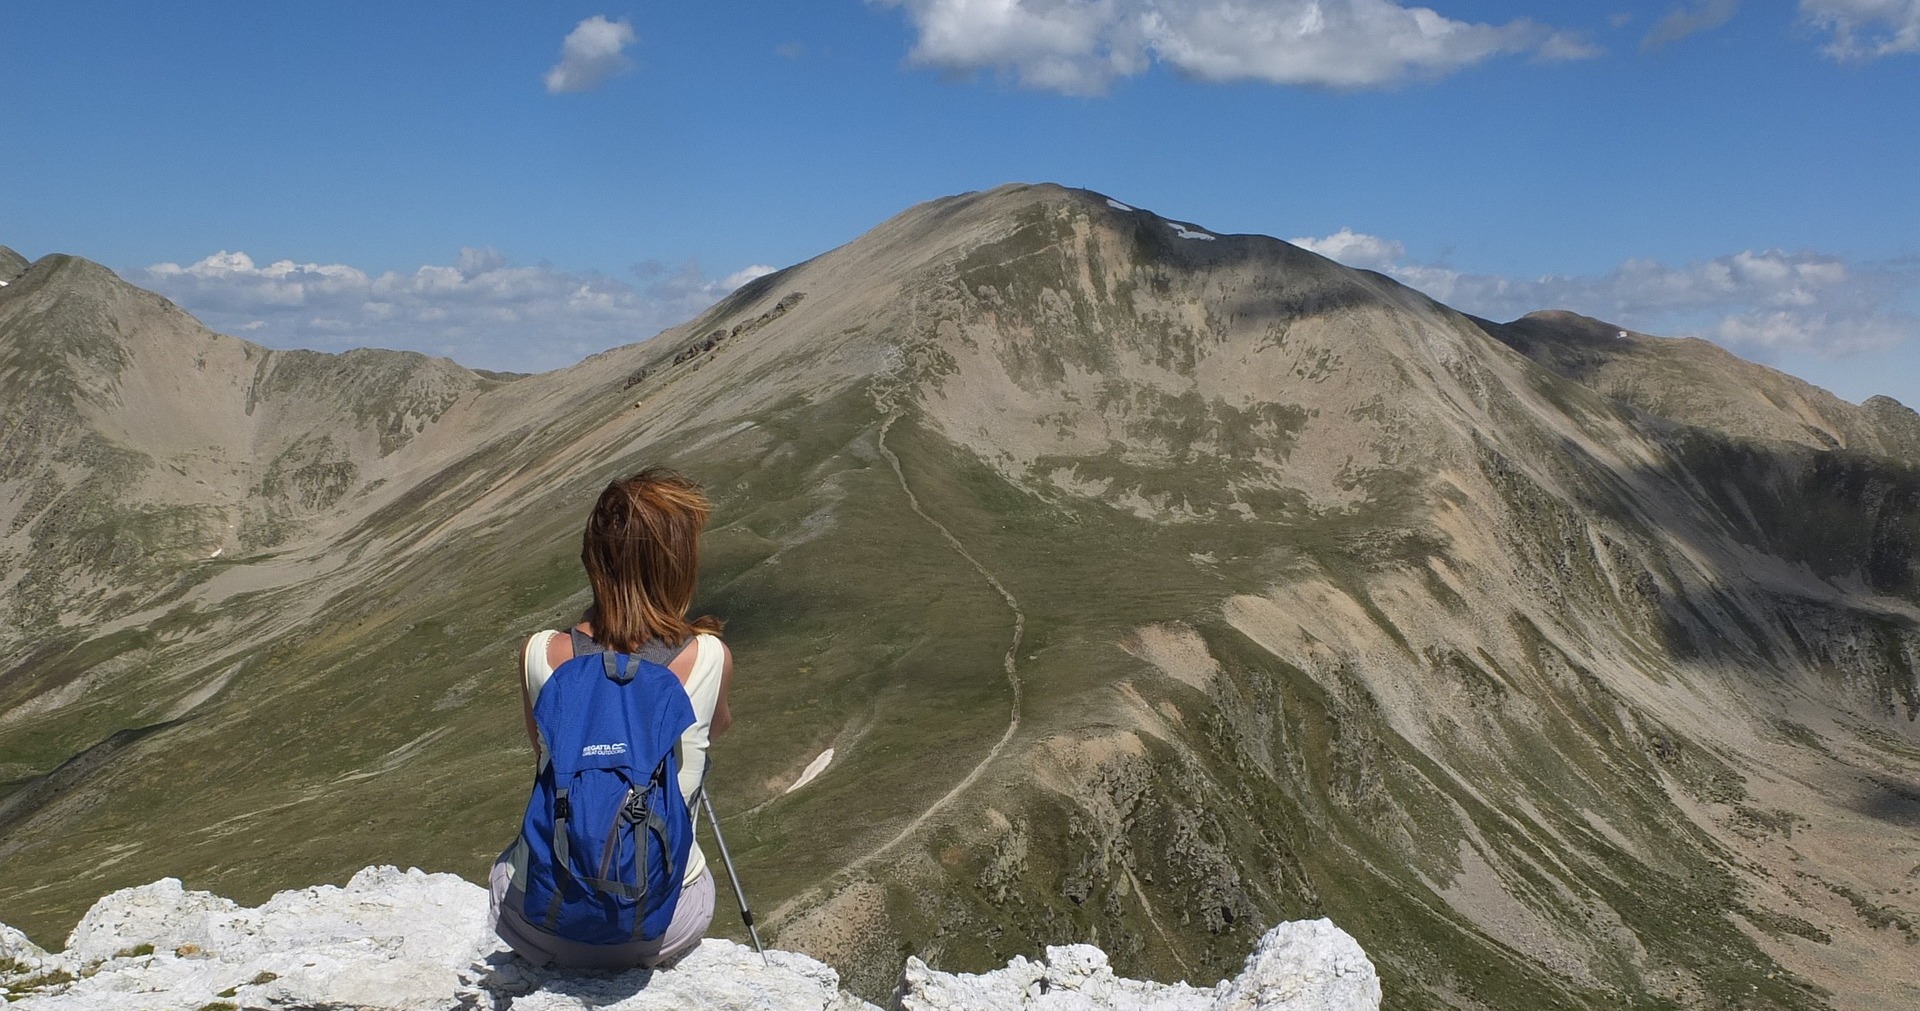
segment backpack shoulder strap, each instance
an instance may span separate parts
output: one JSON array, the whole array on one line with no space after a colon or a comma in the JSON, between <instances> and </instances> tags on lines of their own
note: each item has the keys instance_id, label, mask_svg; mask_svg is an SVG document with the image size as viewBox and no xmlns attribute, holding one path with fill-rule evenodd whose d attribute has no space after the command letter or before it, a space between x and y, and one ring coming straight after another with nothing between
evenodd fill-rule
<instances>
[{"instance_id":1,"label":"backpack shoulder strap","mask_svg":"<svg viewBox=\"0 0 1920 1011\"><path fill-rule=\"evenodd\" d=\"M620 683L626 683L633 675L627 671L629 657L666 667L684 650L690 639L673 644L657 638L646 641L633 654L620 654L609 649L595 638L574 626L568 630L574 658L599 654L607 677Z\"/></svg>"},{"instance_id":2,"label":"backpack shoulder strap","mask_svg":"<svg viewBox=\"0 0 1920 1011\"><path fill-rule=\"evenodd\" d=\"M573 654L575 657L596 653L605 652L605 647L591 636L575 627L570 627L567 632L570 636Z\"/></svg>"},{"instance_id":3,"label":"backpack shoulder strap","mask_svg":"<svg viewBox=\"0 0 1920 1011\"><path fill-rule=\"evenodd\" d=\"M570 640L572 655L567 662L584 657L599 656L606 676L622 683L630 680L632 675L626 672L626 656L609 650L606 646L590 635L575 628L566 630Z\"/></svg>"},{"instance_id":4,"label":"backpack shoulder strap","mask_svg":"<svg viewBox=\"0 0 1920 1011\"><path fill-rule=\"evenodd\" d=\"M683 640L677 643L670 643L663 639L650 639L631 655L647 661L666 666L683 651L691 639ZM596 639L576 627L568 629L574 657L609 651L607 647Z\"/></svg>"},{"instance_id":5,"label":"backpack shoulder strap","mask_svg":"<svg viewBox=\"0 0 1920 1011\"><path fill-rule=\"evenodd\" d=\"M669 643L665 640L656 638L647 641L634 655L644 660L667 667L686 647L687 640L676 644Z\"/></svg>"}]
</instances>

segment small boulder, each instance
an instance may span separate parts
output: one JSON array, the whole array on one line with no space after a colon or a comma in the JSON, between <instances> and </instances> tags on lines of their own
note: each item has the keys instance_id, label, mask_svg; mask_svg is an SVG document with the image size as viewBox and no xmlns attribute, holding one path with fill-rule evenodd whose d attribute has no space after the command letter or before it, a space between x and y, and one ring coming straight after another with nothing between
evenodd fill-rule
<instances>
[{"instance_id":1,"label":"small boulder","mask_svg":"<svg viewBox=\"0 0 1920 1011\"><path fill-rule=\"evenodd\" d=\"M16 976L36 973L49 966L49 955L29 939L23 932L4 924L0 924L0 984Z\"/></svg>"}]
</instances>

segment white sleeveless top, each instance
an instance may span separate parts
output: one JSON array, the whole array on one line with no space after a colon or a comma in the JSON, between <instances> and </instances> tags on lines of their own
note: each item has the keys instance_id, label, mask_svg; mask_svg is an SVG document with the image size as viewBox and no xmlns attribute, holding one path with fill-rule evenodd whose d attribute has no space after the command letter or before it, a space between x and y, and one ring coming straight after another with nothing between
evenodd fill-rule
<instances>
[{"instance_id":1,"label":"white sleeveless top","mask_svg":"<svg viewBox=\"0 0 1920 1011\"><path fill-rule=\"evenodd\" d=\"M696 653L693 668L684 685L695 715L695 721L682 735L676 749L679 786L683 796L691 806L705 775L710 728L723 680L724 652L720 641L712 635L700 634L693 640ZM523 652L523 673L529 702L537 700L540 691L553 672L547 661L548 647L553 638L567 633L544 629L530 637ZM696 837L690 849L683 881L689 885L706 872L707 864ZM535 744L537 767L544 767L546 760L542 744Z\"/></svg>"}]
</instances>

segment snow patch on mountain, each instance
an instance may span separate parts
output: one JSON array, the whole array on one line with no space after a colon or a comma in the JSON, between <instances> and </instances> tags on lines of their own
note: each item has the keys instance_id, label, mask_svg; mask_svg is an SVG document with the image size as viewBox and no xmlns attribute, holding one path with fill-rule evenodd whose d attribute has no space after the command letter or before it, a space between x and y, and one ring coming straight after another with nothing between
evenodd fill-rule
<instances>
[{"instance_id":1,"label":"snow patch on mountain","mask_svg":"<svg viewBox=\"0 0 1920 1011\"><path fill-rule=\"evenodd\" d=\"M799 776L784 792L791 793L810 783L826 769L833 759L835 754L835 749L828 748L808 764Z\"/></svg>"}]
</instances>

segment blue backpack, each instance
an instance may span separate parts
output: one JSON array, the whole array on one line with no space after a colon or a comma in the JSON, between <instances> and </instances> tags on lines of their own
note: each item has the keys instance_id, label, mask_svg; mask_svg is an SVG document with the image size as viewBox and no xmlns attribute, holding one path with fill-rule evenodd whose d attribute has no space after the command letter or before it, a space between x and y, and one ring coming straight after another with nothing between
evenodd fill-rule
<instances>
[{"instance_id":1,"label":"blue backpack","mask_svg":"<svg viewBox=\"0 0 1920 1011\"><path fill-rule=\"evenodd\" d=\"M520 844L528 855L523 913L527 922L561 937L588 944L614 944L657 939L671 923L693 836L691 814L679 789L675 746L696 717L686 691L666 665L634 655L610 652L577 630L573 633L575 656L562 664L540 690L532 714L548 759L536 778L523 821ZM642 650L671 659L672 650Z\"/></svg>"}]
</instances>

